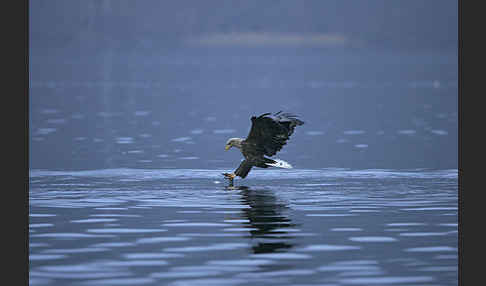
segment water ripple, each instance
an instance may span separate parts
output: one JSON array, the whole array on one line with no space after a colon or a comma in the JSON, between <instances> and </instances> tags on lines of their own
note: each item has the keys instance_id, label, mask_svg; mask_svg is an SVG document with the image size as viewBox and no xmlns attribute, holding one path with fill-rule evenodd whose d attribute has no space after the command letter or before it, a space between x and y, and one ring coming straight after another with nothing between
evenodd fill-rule
<instances>
[{"instance_id":1,"label":"water ripple","mask_svg":"<svg viewBox=\"0 0 486 286\"><path fill-rule=\"evenodd\" d=\"M432 170L428 171L420 170L401 171L387 170L372 170L329 169L315 170L300 169L282 170L276 170L271 169L267 170L256 170L252 171L253 179L283 179L282 175L285 171L285 179L336 178L435 178L446 178L457 179L458 175L457 169L445 170ZM137 178L143 177L150 180L171 179L181 179L185 178L189 179L200 178L221 178L221 172L226 172L226 169L214 170L188 169L163 169L155 170L133 169L104 169L100 170L80 171L56 171L34 170L29 170L29 177L33 178L49 176L99 177L101 178L120 177L125 177L127 176Z\"/></svg>"},{"instance_id":2,"label":"water ripple","mask_svg":"<svg viewBox=\"0 0 486 286\"><path fill-rule=\"evenodd\" d=\"M327 169L256 172L249 179L235 181L235 187L227 188L219 170L116 169L81 171L57 171L31 170L29 189L29 277L34 284L57 285L139 285L219 285L243 284L266 285L364 285L427 284L432 281L438 285L447 285L457 281L457 210L457 170L353 170L338 168ZM149 150L145 148L127 148L131 150ZM218 178L222 184L213 184Z\"/></svg>"}]
</instances>

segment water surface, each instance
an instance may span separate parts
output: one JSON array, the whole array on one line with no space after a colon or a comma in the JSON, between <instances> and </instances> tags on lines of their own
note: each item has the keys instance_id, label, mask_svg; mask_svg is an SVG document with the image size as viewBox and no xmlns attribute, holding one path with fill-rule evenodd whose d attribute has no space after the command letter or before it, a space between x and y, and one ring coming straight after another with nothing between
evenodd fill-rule
<instances>
[{"instance_id":1,"label":"water surface","mask_svg":"<svg viewBox=\"0 0 486 286\"><path fill-rule=\"evenodd\" d=\"M29 239L30 285L457 285L458 244L457 221L457 170L323 169L254 170L246 180L235 180L235 188L227 188L221 174L224 170L183 169L101 169L84 171L65 171L31 170L29 198Z\"/></svg>"}]
</instances>

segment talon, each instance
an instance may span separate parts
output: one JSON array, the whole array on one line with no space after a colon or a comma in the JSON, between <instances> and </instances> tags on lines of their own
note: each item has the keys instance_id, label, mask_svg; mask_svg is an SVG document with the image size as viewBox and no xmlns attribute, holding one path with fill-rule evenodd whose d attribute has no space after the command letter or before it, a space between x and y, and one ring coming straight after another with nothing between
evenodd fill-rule
<instances>
[{"instance_id":1,"label":"talon","mask_svg":"<svg viewBox=\"0 0 486 286\"><path fill-rule=\"evenodd\" d=\"M224 173L222 174L226 177L225 178L232 180L237 176L233 173Z\"/></svg>"}]
</instances>

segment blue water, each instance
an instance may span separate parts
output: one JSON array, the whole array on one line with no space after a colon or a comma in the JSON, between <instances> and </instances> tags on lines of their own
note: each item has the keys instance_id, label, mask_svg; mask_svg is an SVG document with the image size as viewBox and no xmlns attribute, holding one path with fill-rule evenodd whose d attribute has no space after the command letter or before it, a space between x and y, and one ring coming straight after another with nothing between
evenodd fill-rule
<instances>
[{"instance_id":1,"label":"blue water","mask_svg":"<svg viewBox=\"0 0 486 286\"><path fill-rule=\"evenodd\" d=\"M149 55L111 50L92 55L78 54L33 55L30 60L29 159L31 169L72 170L127 168L154 169L179 168L218 169L238 166L241 157L238 151L222 152L229 137L246 137L250 128L250 116L282 110L298 114L305 124L297 128L288 143L276 156L299 168L345 167L358 169L381 168L408 169L412 168L457 169L458 92L457 55L453 52L424 52L323 49L247 49L239 48L190 49L186 48Z\"/></svg>"},{"instance_id":2,"label":"blue water","mask_svg":"<svg viewBox=\"0 0 486 286\"><path fill-rule=\"evenodd\" d=\"M233 47L195 48L181 47L145 54L138 50L130 52L114 47L92 51L61 49L46 54L33 48L30 53L29 122L29 285L421 285L457 285L458 279L457 79L457 54L453 51L293 48L255 48ZM242 158L238 150L223 151L228 137L247 137L251 116L280 110L296 113L306 124L297 128L287 144L276 157L292 164L295 169L253 169L245 180L235 180L235 188L229 188L221 173L235 170Z\"/></svg>"},{"instance_id":3,"label":"blue water","mask_svg":"<svg viewBox=\"0 0 486 286\"><path fill-rule=\"evenodd\" d=\"M457 170L412 169L408 170L378 169L255 169L246 180L235 180L235 187L229 189L221 174L227 169L124 169L73 171L30 170L29 198L29 285L458 285L458 225Z\"/></svg>"}]
</instances>

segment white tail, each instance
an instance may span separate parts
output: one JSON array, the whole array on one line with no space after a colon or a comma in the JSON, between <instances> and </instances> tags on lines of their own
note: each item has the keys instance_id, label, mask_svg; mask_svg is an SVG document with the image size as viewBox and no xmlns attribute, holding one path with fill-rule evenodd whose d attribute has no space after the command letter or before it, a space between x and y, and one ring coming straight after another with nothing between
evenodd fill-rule
<instances>
[{"instance_id":1,"label":"white tail","mask_svg":"<svg viewBox=\"0 0 486 286\"><path fill-rule=\"evenodd\" d=\"M284 168L288 169L293 168L292 165L285 161L278 159L272 159L277 163L266 163L266 165L275 167Z\"/></svg>"}]
</instances>

